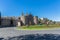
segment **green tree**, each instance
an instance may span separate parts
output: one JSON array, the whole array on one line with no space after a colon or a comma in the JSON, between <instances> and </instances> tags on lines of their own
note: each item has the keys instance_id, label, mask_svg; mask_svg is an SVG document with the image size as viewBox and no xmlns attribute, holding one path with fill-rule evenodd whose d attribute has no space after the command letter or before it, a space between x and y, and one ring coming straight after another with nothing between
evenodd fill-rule
<instances>
[{"instance_id":1,"label":"green tree","mask_svg":"<svg viewBox=\"0 0 60 40\"><path fill-rule=\"evenodd\" d=\"M57 21L52 22L55 24L56 22Z\"/></svg>"}]
</instances>

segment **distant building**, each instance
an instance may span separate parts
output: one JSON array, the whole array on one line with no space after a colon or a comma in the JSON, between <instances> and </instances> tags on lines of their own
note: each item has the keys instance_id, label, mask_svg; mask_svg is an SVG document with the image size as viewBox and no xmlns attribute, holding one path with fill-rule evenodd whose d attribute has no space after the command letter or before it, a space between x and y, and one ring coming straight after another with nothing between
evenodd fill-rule
<instances>
[{"instance_id":1,"label":"distant building","mask_svg":"<svg viewBox=\"0 0 60 40\"><path fill-rule=\"evenodd\" d=\"M47 18L39 18L41 19L41 23L46 24L48 20Z\"/></svg>"}]
</instances>

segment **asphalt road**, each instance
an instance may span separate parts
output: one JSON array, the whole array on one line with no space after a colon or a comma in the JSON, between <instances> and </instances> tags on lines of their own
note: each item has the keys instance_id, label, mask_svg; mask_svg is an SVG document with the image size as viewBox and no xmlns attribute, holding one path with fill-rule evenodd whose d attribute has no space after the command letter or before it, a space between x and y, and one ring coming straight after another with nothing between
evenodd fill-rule
<instances>
[{"instance_id":1,"label":"asphalt road","mask_svg":"<svg viewBox=\"0 0 60 40\"><path fill-rule=\"evenodd\" d=\"M17 36L23 35L34 34L60 34L60 28L55 29L51 30L16 30L16 27L9 27L7 28L0 28L0 38L12 37Z\"/></svg>"}]
</instances>

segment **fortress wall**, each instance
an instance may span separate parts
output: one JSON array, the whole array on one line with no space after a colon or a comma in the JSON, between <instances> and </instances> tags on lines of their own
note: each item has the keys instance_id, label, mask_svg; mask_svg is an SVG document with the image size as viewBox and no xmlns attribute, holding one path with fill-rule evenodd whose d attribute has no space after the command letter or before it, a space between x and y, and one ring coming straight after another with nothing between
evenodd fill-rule
<instances>
[{"instance_id":1,"label":"fortress wall","mask_svg":"<svg viewBox=\"0 0 60 40\"><path fill-rule=\"evenodd\" d=\"M20 20L18 23L18 19L15 18L17 17L2 17L1 20L2 20L1 23L2 26L8 26L12 25L13 26L17 26L20 21L20 24L20 25L24 26L22 25L29 25L38 24L38 16L32 16L31 14L29 15L22 15L20 18Z\"/></svg>"},{"instance_id":2,"label":"fortress wall","mask_svg":"<svg viewBox=\"0 0 60 40\"><path fill-rule=\"evenodd\" d=\"M33 16L29 16L29 24L32 25L34 24L34 21Z\"/></svg>"},{"instance_id":3,"label":"fortress wall","mask_svg":"<svg viewBox=\"0 0 60 40\"><path fill-rule=\"evenodd\" d=\"M28 16L25 16L25 25L28 25L29 23Z\"/></svg>"},{"instance_id":4,"label":"fortress wall","mask_svg":"<svg viewBox=\"0 0 60 40\"><path fill-rule=\"evenodd\" d=\"M13 23L14 26L18 26L17 25L18 20L14 20Z\"/></svg>"},{"instance_id":5,"label":"fortress wall","mask_svg":"<svg viewBox=\"0 0 60 40\"><path fill-rule=\"evenodd\" d=\"M2 19L1 24L1 26L10 26L10 20L8 19Z\"/></svg>"}]
</instances>

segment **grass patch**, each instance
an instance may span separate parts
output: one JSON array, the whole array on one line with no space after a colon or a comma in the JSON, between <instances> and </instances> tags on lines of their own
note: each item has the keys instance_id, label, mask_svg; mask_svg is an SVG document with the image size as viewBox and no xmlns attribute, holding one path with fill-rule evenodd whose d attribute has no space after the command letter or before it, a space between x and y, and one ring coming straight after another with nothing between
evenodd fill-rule
<instances>
[{"instance_id":1,"label":"grass patch","mask_svg":"<svg viewBox=\"0 0 60 40\"><path fill-rule=\"evenodd\" d=\"M60 25L47 25L49 26L45 25L31 25L29 26L21 26L16 28L19 30L45 30L57 28L60 28Z\"/></svg>"}]
</instances>

